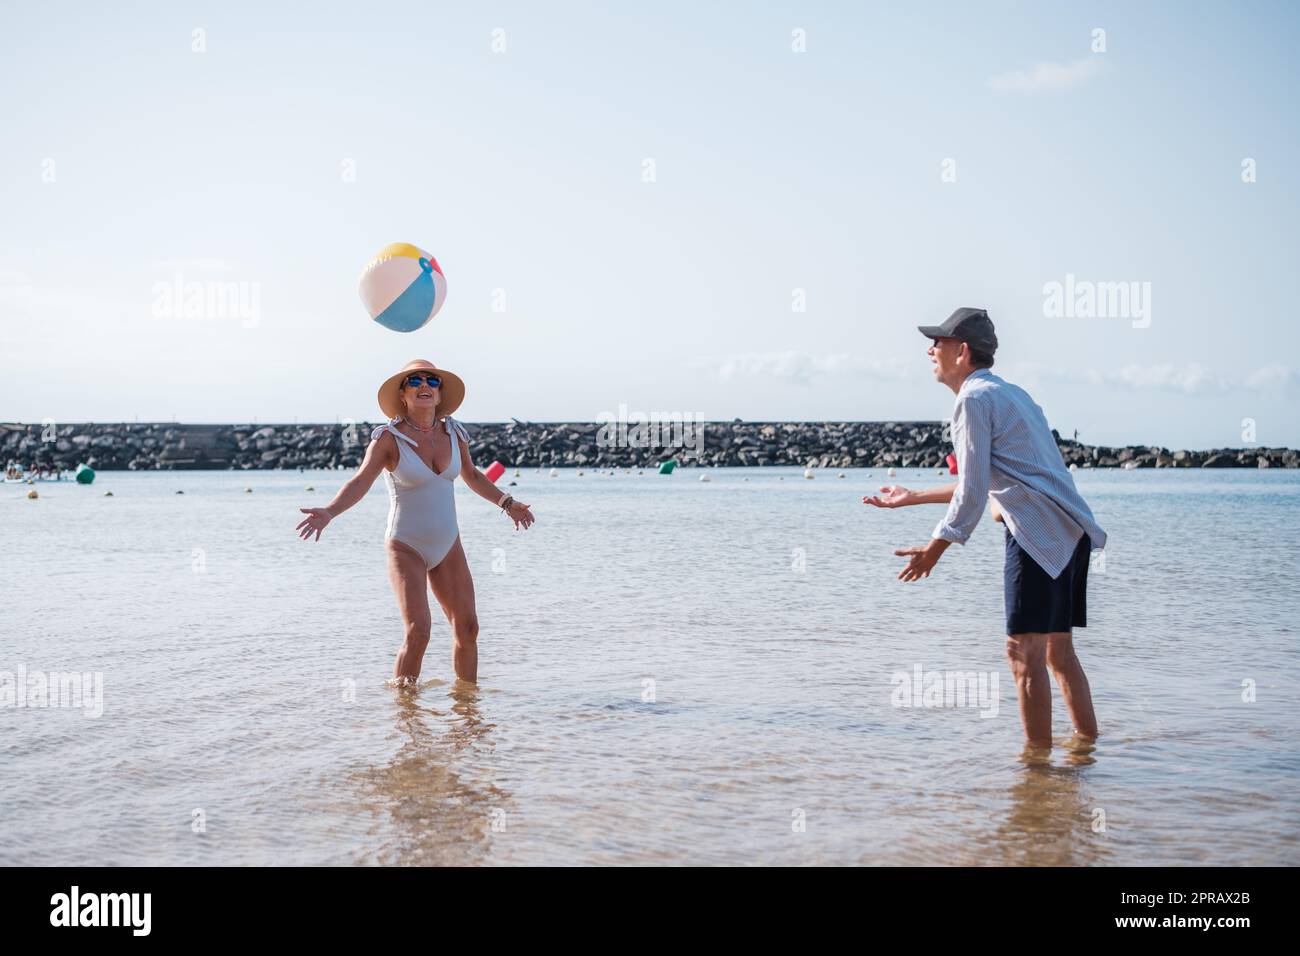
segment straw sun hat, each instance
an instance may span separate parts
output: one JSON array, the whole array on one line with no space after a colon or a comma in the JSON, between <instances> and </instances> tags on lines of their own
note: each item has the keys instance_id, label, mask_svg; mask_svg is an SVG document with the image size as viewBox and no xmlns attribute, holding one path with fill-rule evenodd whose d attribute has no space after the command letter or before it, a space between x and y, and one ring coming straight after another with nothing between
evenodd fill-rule
<instances>
[{"instance_id":1,"label":"straw sun hat","mask_svg":"<svg viewBox=\"0 0 1300 956\"><path fill-rule=\"evenodd\" d=\"M463 401L465 393L464 383L458 376L426 360L414 360L404 365L401 370L384 381L378 391L378 403L385 416L390 419L406 414L401 398L401 383L411 374L417 372L431 372L440 378L442 383L435 418L442 419L456 411Z\"/></svg>"}]
</instances>

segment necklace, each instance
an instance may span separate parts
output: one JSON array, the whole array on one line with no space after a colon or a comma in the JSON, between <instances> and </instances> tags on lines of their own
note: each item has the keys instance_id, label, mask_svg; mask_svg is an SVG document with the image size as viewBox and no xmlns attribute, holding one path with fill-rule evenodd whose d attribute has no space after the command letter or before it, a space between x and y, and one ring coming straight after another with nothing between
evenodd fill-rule
<instances>
[{"instance_id":1,"label":"necklace","mask_svg":"<svg viewBox=\"0 0 1300 956\"><path fill-rule=\"evenodd\" d=\"M420 432L426 434L432 434L436 429L437 425L437 421L435 417L433 425L428 428L425 428L407 418L403 417L403 421Z\"/></svg>"}]
</instances>

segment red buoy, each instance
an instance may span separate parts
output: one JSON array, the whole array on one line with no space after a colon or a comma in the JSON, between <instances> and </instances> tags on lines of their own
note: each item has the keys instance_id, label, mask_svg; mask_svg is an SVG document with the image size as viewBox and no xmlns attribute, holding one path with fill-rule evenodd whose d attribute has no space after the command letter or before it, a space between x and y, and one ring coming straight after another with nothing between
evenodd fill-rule
<instances>
[{"instance_id":1,"label":"red buoy","mask_svg":"<svg viewBox=\"0 0 1300 956\"><path fill-rule=\"evenodd\" d=\"M954 453L949 453L946 457L946 461L948 465L950 474L954 475L958 474L958 464L957 459Z\"/></svg>"},{"instance_id":2,"label":"red buoy","mask_svg":"<svg viewBox=\"0 0 1300 956\"><path fill-rule=\"evenodd\" d=\"M489 480L495 483L505 471L505 466L498 461L494 460L486 469L484 473Z\"/></svg>"}]
</instances>

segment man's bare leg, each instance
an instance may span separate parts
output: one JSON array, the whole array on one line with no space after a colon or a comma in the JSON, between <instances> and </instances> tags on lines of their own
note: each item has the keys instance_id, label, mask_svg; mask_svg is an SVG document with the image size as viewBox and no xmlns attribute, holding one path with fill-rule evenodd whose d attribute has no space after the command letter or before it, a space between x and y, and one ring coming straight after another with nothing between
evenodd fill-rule
<instances>
[{"instance_id":1,"label":"man's bare leg","mask_svg":"<svg viewBox=\"0 0 1300 956\"><path fill-rule=\"evenodd\" d=\"M1007 656L1017 687L1020 712L1027 740L1033 746L1051 747L1051 687L1047 669L1047 635L1039 633L1010 635L1007 639Z\"/></svg>"},{"instance_id":2,"label":"man's bare leg","mask_svg":"<svg viewBox=\"0 0 1300 956\"><path fill-rule=\"evenodd\" d=\"M1092 740L1099 734L1088 681L1073 647L1071 632L1047 634L1047 662L1060 686L1067 709L1076 732L1079 736Z\"/></svg>"}]
</instances>

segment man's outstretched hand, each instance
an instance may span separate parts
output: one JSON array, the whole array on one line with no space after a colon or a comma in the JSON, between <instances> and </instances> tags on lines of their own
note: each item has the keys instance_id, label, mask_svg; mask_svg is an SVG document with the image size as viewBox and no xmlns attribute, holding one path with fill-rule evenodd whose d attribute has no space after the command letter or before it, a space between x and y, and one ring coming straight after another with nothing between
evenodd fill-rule
<instances>
[{"instance_id":1,"label":"man's outstretched hand","mask_svg":"<svg viewBox=\"0 0 1300 956\"><path fill-rule=\"evenodd\" d=\"M912 582L928 576L950 542L935 538L925 546L898 549L894 552L896 556L909 557L910 559L898 576L899 581Z\"/></svg>"},{"instance_id":2,"label":"man's outstretched hand","mask_svg":"<svg viewBox=\"0 0 1300 956\"><path fill-rule=\"evenodd\" d=\"M916 504L916 493L901 486L893 485L881 487L879 495L864 496L863 503L880 508L894 508Z\"/></svg>"}]
</instances>

